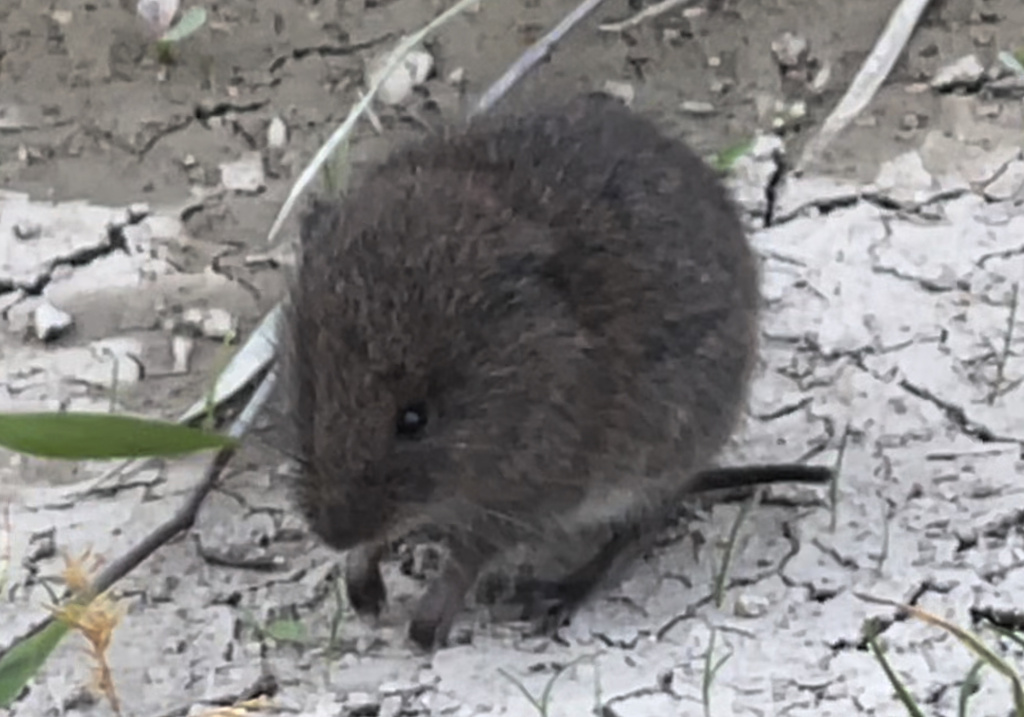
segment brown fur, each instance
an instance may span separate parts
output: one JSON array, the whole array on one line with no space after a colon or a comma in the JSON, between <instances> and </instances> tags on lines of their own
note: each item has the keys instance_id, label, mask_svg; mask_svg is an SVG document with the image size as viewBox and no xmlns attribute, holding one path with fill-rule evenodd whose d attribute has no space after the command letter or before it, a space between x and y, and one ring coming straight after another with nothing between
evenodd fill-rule
<instances>
[{"instance_id":1,"label":"brown fur","mask_svg":"<svg viewBox=\"0 0 1024 717\"><path fill-rule=\"evenodd\" d=\"M712 171L684 145L661 135L651 123L611 99L590 95L530 116L482 118L465 128L400 149L356 184L343 203L316 201L301 224L302 257L283 337L284 372L304 470L296 486L297 502L316 533L338 550L354 549L348 563L349 592L357 608L372 613L386 597L377 566L382 541L420 524L439 528L451 546L451 559L416 608L410 632L423 647L443 642L466 592L486 563L520 542L554 554L591 527L618 521L636 524L687 489L728 439L739 416L756 353L758 286L756 264L736 212ZM409 438L395 434L400 411L425 404L428 422L421 436Z\"/></svg>"}]
</instances>

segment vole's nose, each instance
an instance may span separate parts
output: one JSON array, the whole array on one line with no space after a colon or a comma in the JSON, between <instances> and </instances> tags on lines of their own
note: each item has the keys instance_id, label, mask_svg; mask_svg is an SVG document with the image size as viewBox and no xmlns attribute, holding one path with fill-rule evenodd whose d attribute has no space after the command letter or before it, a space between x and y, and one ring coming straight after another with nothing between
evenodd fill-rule
<instances>
[{"instance_id":1,"label":"vole's nose","mask_svg":"<svg viewBox=\"0 0 1024 717\"><path fill-rule=\"evenodd\" d=\"M315 534L329 546L340 551L347 550L376 537L379 530L379 520L374 520L377 511L369 504L373 501L357 499L335 503L327 499L315 507L310 526Z\"/></svg>"}]
</instances>

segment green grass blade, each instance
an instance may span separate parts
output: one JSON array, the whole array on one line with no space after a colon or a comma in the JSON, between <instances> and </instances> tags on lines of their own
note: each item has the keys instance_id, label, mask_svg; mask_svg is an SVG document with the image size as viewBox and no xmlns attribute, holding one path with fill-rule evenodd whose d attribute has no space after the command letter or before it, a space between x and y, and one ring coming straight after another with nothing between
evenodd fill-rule
<instances>
[{"instance_id":1,"label":"green grass blade","mask_svg":"<svg viewBox=\"0 0 1024 717\"><path fill-rule=\"evenodd\" d=\"M503 668L498 668L497 672L507 679L510 683L514 685L535 709L540 717L546 717L544 707L529 691L524 684Z\"/></svg>"},{"instance_id":2,"label":"green grass blade","mask_svg":"<svg viewBox=\"0 0 1024 717\"><path fill-rule=\"evenodd\" d=\"M924 713L895 672L879 646L874 636L868 636L867 640L873 653L884 671L898 697L908 712L911 717L925 717Z\"/></svg>"},{"instance_id":3,"label":"green grass blade","mask_svg":"<svg viewBox=\"0 0 1024 717\"><path fill-rule=\"evenodd\" d=\"M207 19L207 12L205 8L198 6L194 6L184 11L178 23L167 30L161 38L161 41L168 43L175 43L181 41L195 32L205 24Z\"/></svg>"},{"instance_id":4,"label":"green grass blade","mask_svg":"<svg viewBox=\"0 0 1024 717\"><path fill-rule=\"evenodd\" d=\"M0 659L0 708L8 709L21 693L24 688L40 669L71 628L61 621L55 621L31 638L15 646Z\"/></svg>"},{"instance_id":5,"label":"green grass blade","mask_svg":"<svg viewBox=\"0 0 1024 717\"><path fill-rule=\"evenodd\" d=\"M130 458L154 456L172 456L235 445L235 441L229 437L169 422L109 414L83 412L79 413L0 413L0 445L18 452L41 457L75 460Z\"/></svg>"},{"instance_id":6,"label":"green grass blade","mask_svg":"<svg viewBox=\"0 0 1024 717\"><path fill-rule=\"evenodd\" d=\"M965 677L960 688L958 700L958 717L968 717L967 709L969 700L972 696L980 687L980 682L979 675L980 671L986 664L984 660L978 659L974 664Z\"/></svg>"},{"instance_id":7,"label":"green grass blade","mask_svg":"<svg viewBox=\"0 0 1024 717\"><path fill-rule=\"evenodd\" d=\"M1020 648L1024 649L1024 635L1012 631L990 622L989 626L1003 637L1015 643Z\"/></svg>"}]
</instances>

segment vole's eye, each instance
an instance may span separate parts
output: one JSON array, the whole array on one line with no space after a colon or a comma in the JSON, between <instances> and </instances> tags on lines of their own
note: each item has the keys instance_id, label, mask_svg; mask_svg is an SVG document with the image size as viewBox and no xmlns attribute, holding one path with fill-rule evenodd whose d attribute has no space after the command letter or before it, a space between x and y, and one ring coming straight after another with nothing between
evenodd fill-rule
<instances>
[{"instance_id":1,"label":"vole's eye","mask_svg":"<svg viewBox=\"0 0 1024 717\"><path fill-rule=\"evenodd\" d=\"M420 402L409 405L400 410L397 419L396 432L399 437L404 438L413 438L418 436L424 429L427 423L427 412L425 403Z\"/></svg>"}]
</instances>

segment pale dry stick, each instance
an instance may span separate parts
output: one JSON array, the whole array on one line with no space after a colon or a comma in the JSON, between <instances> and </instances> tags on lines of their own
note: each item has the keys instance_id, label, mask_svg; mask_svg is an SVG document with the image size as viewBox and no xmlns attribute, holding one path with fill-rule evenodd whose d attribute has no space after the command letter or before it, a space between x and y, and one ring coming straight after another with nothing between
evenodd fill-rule
<instances>
[{"instance_id":1,"label":"pale dry stick","mask_svg":"<svg viewBox=\"0 0 1024 717\"><path fill-rule=\"evenodd\" d=\"M273 242L284 223L293 210L298 200L317 175L322 167L334 153L337 148L351 133L356 123L366 110L382 85L402 62L406 55L436 29L444 25L454 17L479 0L461 0L442 13L420 30L400 42L390 55L382 72L370 85L365 96L357 102L345 120L319 149L313 159L305 168L293 186L272 225L267 237L267 243Z\"/></svg>"},{"instance_id":2,"label":"pale dry stick","mask_svg":"<svg viewBox=\"0 0 1024 717\"><path fill-rule=\"evenodd\" d=\"M652 18L666 13L679 6L690 4L696 0L662 0L662 1L645 8L634 15L624 20L618 22L602 24L598 26L599 31L607 32L618 33L639 25Z\"/></svg>"},{"instance_id":3,"label":"pale dry stick","mask_svg":"<svg viewBox=\"0 0 1024 717\"><path fill-rule=\"evenodd\" d=\"M529 47L481 97L467 116L471 118L488 111L531 69L547 55L555 44L559 41L576 25L598 6L604 0L585 0L543 37Z\"/></svg>"},{"instance_id":4,"label":"pale dry stick","mask_svg":"<svg viewBox=\"0 0 1024 717\"><path fill-rule=\"evenodd\" d=\"M105 592L175 536L188 529L193 525L200 506L237 450L234 445L219 450L200 481L172 517L158 526L137 544L120 557L112 562L95 578L90 587L90 595L98 595ZM229 437L239 440L247 433L267 402L277 380L277 373L271 370L262 381L245 407L228 430ZM52 614L30 628L5 648L0 648L0 658L16 646L47 628L55 618Z\"/></svg>"},{"instance_id":5,"label":"pale dry stick","mask_svg":"<svg viewBox=\"0 0 1024 717\"><path fill-rule=\"evenodd\" d=\"M842 99L825 121L817 134L805 147L796 169L797 174L804 171L839 134L851 123L870 102L891 71L895 63L901 54L930 0L902 0L891 16L885 28Z\"/></svg>"},{"instance_id":6,"label":"pale dry stick","mask_svg":"<svg viewBox=\"0 0 1024 717\"><path fill-rule=\"evenodd\" d=\"M384 132L383 124L370 104L368 105L366 111L366 116L377 135L382 135ZM365 99L365 94L361 89L357 89L357 95L361 101Z\"/></svg>"}]
</instances>

